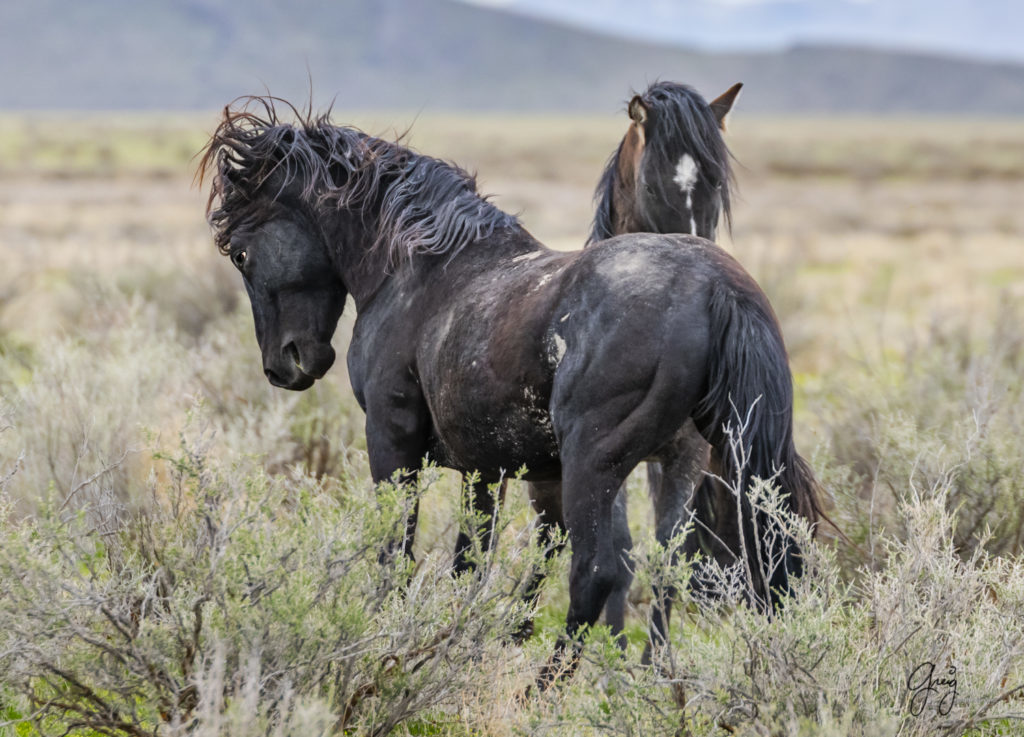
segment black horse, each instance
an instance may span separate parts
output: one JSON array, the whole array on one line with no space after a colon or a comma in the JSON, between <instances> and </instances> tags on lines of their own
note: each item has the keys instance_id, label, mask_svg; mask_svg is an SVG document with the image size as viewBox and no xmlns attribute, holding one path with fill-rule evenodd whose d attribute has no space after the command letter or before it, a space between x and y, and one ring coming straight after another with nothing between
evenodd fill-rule
<instances>
[{"instance_id":1,"label":"black horse","mask_svg":"<svg viewBox=\"0 0 1024 737\"><path fill-rule=\"evenodd\" d=\"M473 179L456 167L321 118L299 115L297 124L282 123L270 98L255 98L226 113L205 151L200 170L214 175L208 212L217 245L240 271L251 302L265 373L273 385L301 391L325 374L336 358L330 343L348 293L358 309L347 360L354 394L365 411L370 472L377 482L415 474L425 455L465 474L477 470L483 483L494 483L509 468L528 467L527 480L562 482L563 515L572 547L567 636L541 681L547 684L566 646L596 621L609 593L627 571L612 528L612 508L620 486L638 462L675 456L681 431L691 418L744 490L750 477L775 477L794 509L814 508L815 484L792 442L792 379L778 325L765 296L738 263L711 242L692 236L630 235L609 239L580 252L553 252L477 193ZM764 572L762 594L787 592L789 576L801 569L798 545L787 537L780 557L751 542L746 551L753 569ZM744 464L729 452L728 426L735 426L741 416Z\"/></svg>"},{"instance_id":2,"label":"black horse","mask_svg":"<svg viewBox=\"0 0 1024 737\"><path fill-rule=\"evenodd\" d=\"M727 119L743 85L738 83L710 103L690 86L664 81L655 83L631 99L627 108L631 123L600 177L595 196L597 206L587 246L617 235L642 232L687 233L714 241L722 214L731 221L731 156L722 136ZM727 566L739 559L740 538L734 498L723 488L705 477L710 448L692 421L686 424L677 451L666 469L659 461L647 464L650 491L655 513L656 539L665 545L692 516L696 523L681 552L691 555L701 551ZM550 529L541 527L545 542L553 529L562 527L560 483L529 485L530 500ZM614 634L622 631L631 576L624 576L608 597L604 616ZM674 591L658 591L652 613L652 638L663 638ZM626 513L626 496L621 494L613 510L615 535L621 548L632 545Z\"/></svg>"},{"instance_id":3,"label":"black horse","mask_svg":"<svg viewBox=\"0 0 1024 737\"><path fill-rule=\"evenodd\" d=\"M731 226L732 158L722 134L743 85L738 83L709 103L692 87L672 82L656 82L630 100L627 110L632 122L601 176L596 195L598 203L588 245L614 236L632 232L688 233L714 241L722 214ZM678 454L666 464L654 461L647 464L649 487L655 515L655 538L664 546L691 518L695 523L680 552L689 556L701 552L726 567L742 557L741 532L734 495L719 482L705 474L707 467L720 476L725 470L691 420L684 428ZM665 636L674 590L656 590L652 618L652 643ZM819 510L813 506L803 510L814 524ZM609 610L619 609L616 599L627 592L613 592ZM690 585L702 589L699 565Z\"/></svg>"}]
</instances>

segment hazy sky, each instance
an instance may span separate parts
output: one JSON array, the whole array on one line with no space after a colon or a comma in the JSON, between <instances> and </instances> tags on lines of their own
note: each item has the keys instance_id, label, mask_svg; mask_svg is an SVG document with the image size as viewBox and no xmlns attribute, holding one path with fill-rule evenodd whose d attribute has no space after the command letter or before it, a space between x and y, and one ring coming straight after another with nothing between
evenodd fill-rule
<instances>
[{"instance_id":1,"label":"hazy sky","mask_svg":"<svg viewBox=\"0 0 1024 737\"><path fill-rule=\"evenodd\" d=\"M476 4L513 9L614 33L718 49L754 49L777 48L799 42L829 41L948 53L982 58L1024 61L1024 3L1019 0L464 0Z\"/></svg>"}]
</instances>

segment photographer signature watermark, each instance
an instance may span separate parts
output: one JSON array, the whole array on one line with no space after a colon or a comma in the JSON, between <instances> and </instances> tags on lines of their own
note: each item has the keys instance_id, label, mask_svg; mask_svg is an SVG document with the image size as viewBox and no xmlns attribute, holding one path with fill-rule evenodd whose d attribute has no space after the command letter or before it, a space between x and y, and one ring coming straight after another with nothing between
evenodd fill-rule
<instances>
[{"instance_id":1,"label":"photographer signature watermark","mask_svg":"<svg viewBox=\"0 0 1024 737\"><path fill-rule=\"evenodd\" d=\"M911 695L909 705L910 713L914 716L920 716L932 702L938 714L944 716L949 714L954 705L957 694L956 666L950 665L944 672L936 673L936 664L926 661L915 668L908 677L907 682L908 691Z\"/></svg>"}]
</instances>

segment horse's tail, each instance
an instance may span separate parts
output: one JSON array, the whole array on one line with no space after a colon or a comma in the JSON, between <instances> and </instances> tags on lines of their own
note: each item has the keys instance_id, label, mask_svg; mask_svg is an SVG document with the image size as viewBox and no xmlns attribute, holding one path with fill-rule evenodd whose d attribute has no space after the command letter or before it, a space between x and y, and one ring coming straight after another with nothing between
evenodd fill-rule
<instances>
[{"instance_id":1,"label":"horse's tail","mask_svg":"<svg viewBox=\"0 0 1024 737\"><path fill-rule=\"evenodd\" d=\"M767 298L749 276L737 269L712 282L709 306L711 339L708 372L708 389L694 416L700 429L712 446L719 473L730 484L738 483L741 494L745 533L748 537L753 531L750 523L760 515L751 515L746 495L752 477L767 479L774 477L790 508L815 524L821 515L818 485L809 466L797 453L793 439L793 383L780 327ZM799 574L802 568L795 541L786 542L785 564L768 582L773 589L788 591L787 573ZM732 429L734 447L726 430L727 425ZM748 556L754 542L747 539Z\"/></svg>"}]
</instances>

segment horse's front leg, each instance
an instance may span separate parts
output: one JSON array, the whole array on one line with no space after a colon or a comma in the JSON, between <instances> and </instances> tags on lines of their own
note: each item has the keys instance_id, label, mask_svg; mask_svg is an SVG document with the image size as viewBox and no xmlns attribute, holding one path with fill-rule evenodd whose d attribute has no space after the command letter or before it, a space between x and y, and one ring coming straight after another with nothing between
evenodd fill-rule
<instances>
[{"instance_id":1,"label":"horse's front leg","mask_svg":"<svg viewBox=\"0 0 1024 737\"><path fill-rule=\"evenodd\" d=\"M483 517L474 533L484 551L489 551L493 543L493 534L496 524L496 501L498 508L503 503L508 481L502 478L496 500L488 482L480 480L469 485L468 492L462 499L466 511L471 514L482 514ZM473 548L473 539L468 531L460 528L456 542L454 568L456 574L475 569L475 564L470 555ZM464 476L463 485L463 494L467 491Z\"/></svg>"},{"instance_id":2,"label":"horse's front leg","mask_svg":"<svg viewBox=\"0 0 1024 737\"><path fill-rule=\"evenodd\" d=\"M372 480L377 484L393 481L414 489L417 482L419 470L428 447L429 429L429 416L423 396L412 387L402 387L380 392L368 402L366 424L367 447ZM401 539L392 540L388 546L388 552L393 554L400 544L406 556L413 558L412 550L418 515L418 498L408 512L406 527Z\"/></svg>"}]
</instances>

